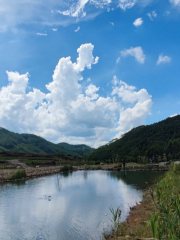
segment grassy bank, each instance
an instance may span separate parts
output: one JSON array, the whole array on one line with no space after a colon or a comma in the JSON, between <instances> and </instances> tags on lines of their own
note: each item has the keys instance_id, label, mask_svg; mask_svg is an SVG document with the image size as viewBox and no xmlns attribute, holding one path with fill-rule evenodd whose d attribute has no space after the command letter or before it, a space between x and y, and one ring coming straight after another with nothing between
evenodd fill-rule
<instances>
[{"instance_id":1,"label":"grassy bank","mask_svg":"<svg viewBox=\"0 0 180 240\"><path fill-rule=\"evenodd\" d=\"M119 226L118 231L113 231L113 236L107 236L103 239L139 239L152 238L160 240L180 240L180 165L172 164L170 171L165 174L154 186L145 192L142 202L138 205L132 208L129 216L126 221ZM111 229L116 229L114 225Z\"/></svg>"},{"instance_id":2,"label":"grassy bank","mask_svg":"<svg viewBox=\"0 0 180 240\"><path fill-rule=\"evenodd\" d=\"M153 200L154 206L154 212L150 217L150 225L152 232L152 236L158 238L156 239L176 240L180 239L180 165L174 164L172 164L171 169L161 181L157 183L155 187L155 191L151 190L151 195Z\"/></svg>"}]
</instances>

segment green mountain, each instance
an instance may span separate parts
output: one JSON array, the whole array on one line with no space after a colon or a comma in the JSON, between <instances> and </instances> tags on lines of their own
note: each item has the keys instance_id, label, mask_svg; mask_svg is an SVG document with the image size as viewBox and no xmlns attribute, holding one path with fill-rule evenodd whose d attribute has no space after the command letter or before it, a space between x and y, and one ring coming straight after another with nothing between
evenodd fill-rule
<instances>
[{"instance_id":1,"label":"green mountain","mask_svg":"<svg viewBox=\"0 0 180 240\"><path fill-rule=\"evenodd\" d=\"M125 134L119 139L111 142L95 150L89 157L90 161L104 162L121 161L125 160L127 161L143 162L147 162L150 158L154 161L163 161L180 158L180 115L170 118L154 124L145 126L140 126L133 129Z\"/></svg>"},{"instance_id":2,"label":"green mountain","mask_svg":"<svg viewBox=\"0 0 180 240\"><path fill-rule=\"evenodd\" d=\"M58 153L67 155L69 154L80 157L84 155L85 154L91 154L94 149L88 146L83 144L81 145L73 145L65 143L54 144L38 136L31 134L20 134L12 132L9 131L3 128L0 128L0 151L4 151L19 152L28 153L49 154L54 154Z\"/></svg>"}]
</instances>

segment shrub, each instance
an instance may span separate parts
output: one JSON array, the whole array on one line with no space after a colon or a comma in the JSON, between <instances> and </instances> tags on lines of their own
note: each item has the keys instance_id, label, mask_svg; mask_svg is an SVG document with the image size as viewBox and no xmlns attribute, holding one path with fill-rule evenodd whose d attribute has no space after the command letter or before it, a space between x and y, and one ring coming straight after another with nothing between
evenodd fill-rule
<instances>
[{"instance_id":1,"label":"shrub","mask_svg":"<svg viewBox=\"0 0 180 240\"><path fill-rule=\"evenodd\" d=\"M173 171L173 172L177 173L175 172L180 172L180 164L172 163L171 164L171 168Z\"/></svg>"},{"instance_id":2,"label":"shrub","mask_svg":"<svg viewBox=\"0 0 180 240\"><path fill-rule=\"evenodd\" d=\"M116 163L114 167L120 169L122 168L122 164L120 163Z\"/></svg>"},{"instance_id":3,"label":"shrub","mask_svg":"<svg viewBox=\"0 0 180 240\"><path fill-rule=\"evenodd\" d=\"M69 165L67 165L63 166L60 170L60 172L64 172L73 171L73 167L71 165L67 166Z\"/></svg>"},{"instance_id":4,"label":"shrub","mask_svg":"<svg viewBox=\"0 0 180 240\"><path fill-rule=\"evenodd\" d=\"M10 180L14 180L19 179L26 178L26 172L23 170L19 171L16 172L16 173L11 176Z\"/></svg>"},{"instance_id":5,"label":"shrub","mask_svg":"<svg viewBox=\"0 0 180 240\"><path fill-rule=\"evenodd\" d=\"M85 170L102 170L102 167L100 166L85 166Z\"/></svg>"}]
</instances>

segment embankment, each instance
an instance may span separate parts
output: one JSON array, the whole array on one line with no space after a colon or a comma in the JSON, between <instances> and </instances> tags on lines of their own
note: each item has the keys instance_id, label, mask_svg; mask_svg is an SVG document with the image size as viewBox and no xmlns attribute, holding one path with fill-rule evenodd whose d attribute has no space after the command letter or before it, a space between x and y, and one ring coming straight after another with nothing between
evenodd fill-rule
<instances>
[{"instance_id":1,"label":"embankment","mask_svg":"<svg viewBox=\"0 0 180 240\"><path fill-rule=\"evenodd\" d=\"M24 170L26 174L26 179L31 178L39 177L42 176L47 175L54 174L59 172L60 168L59 166L53 166L49 167L33 168L20 169L8 170L1 170L0 173L0 182L6 181L10 181L12 176L18 172Z\"/></svg>"},{"instance_id":2,"label":"embankment","mask_svg":"<svg viewBox=\"0 0 180 240\"><path fill-rule=\"evenodd\" d=\"M54 174L59 172L62 166L54 166L38 167L34 167L36 168L30 167L22 168L18 164L14 166L18 168L17 169L13 169L5 170L7 169L1 170L0 171L0 182L7 181L11 181L16 179L11 177L16 174L19 171L24 171L26 175L25 179L38 177L46 175ZM166 166L152 165L132 165L127 165L125 169L121 167L120 168L117 164L97 165L86 165L86 164L82 166L73 166L73 170L77 171L78 170L97 170L116 171L164 171L168 171L170 167ZM12 166L10 164L8 168Z\"/></svg>"}]
</instances>

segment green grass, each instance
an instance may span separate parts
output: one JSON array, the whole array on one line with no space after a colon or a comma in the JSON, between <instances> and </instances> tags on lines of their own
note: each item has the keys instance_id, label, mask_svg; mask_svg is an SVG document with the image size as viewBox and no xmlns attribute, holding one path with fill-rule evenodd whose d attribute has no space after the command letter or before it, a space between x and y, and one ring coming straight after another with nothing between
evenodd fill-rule
<instances>
[{"instance_id":1,"label":"green grass","mask_svg":"<svg viewBox=\"0 0 180 240\"><path fill-rule=\"evenodd\" d=\"M172 164L171 166L171 170L166 174L164 178L155 185L155 189L151 190L151 195L153 200L155 209L155 213L154 214L150 216L150 220L149 222L152 232L152 236L160 240L176 240L180 239L180 169L179 165ZM156 194L153 193L156 192Z\"/></svg>"}]
</instances>

